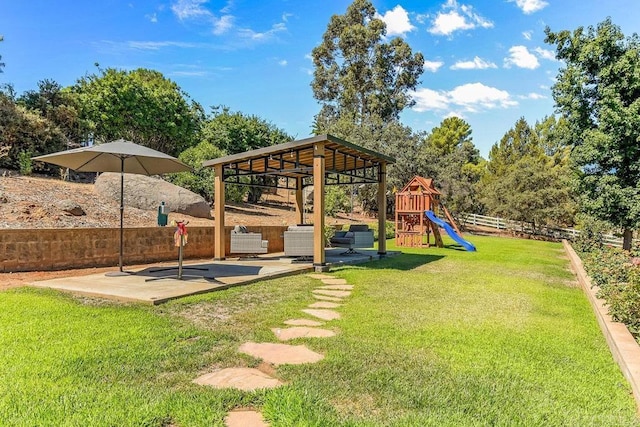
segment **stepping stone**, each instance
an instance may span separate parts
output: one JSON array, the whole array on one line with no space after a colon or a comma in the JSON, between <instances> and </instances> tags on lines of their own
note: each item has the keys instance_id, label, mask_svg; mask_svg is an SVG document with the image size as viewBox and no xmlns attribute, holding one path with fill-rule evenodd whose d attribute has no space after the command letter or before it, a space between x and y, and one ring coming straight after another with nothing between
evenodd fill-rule
<instances>
[{"instance_id":1,"label":"stepping stone","mask_svg":"<svg viewBox=\"0 0 640 427\"><path fill-rule=\"evenodd\" d=\"M322 286L316 289L335 290L353 290L354 286L352 285L325 285L327 286Z\"/></svg>"},{"instance_id":2,"label":"stepping stone","mask_svg":"<svg viewBox=\"0 0 640 427\"><path fill-rule=\"evenodd\" d=\"M294 326L319 326L323 325L323 322L313 321L315 320L303 319L289 319L284 322L284 324Z\"/></svg>"},{"instance_id":3,"label":"stepping stone","mask_svg":"<svg viewBox=\"0 0 640 427\"><path fill-rule=\"evenodd\" d=\"M211 386L215 388L233 388L245 391L251 391L259 389L274 388L284 385L281 381L262 372L257 369L249 368L227 368L215 372L206 374L192 381L197 384Z\"/></svg>"},{"instance_id":4,"label":"stepping stone","mask_svg":"<svg viewBox=\"0 0 640 427\"><path fill-rule=\"evenodd\" d=\"M322 279L322 282L327 285L346 285L347 283L346 279L338 278L331 277L329 278Z\"/></svg>"},{"instance_id":5,"label":"stepping stone","mask_svg":"<svg viewBox=\"0 0 640 427\"><path fill-rule=\"evenodd\" d=\"M268 424L264 420L261 413L248 409L235 409L229 413L225 419L225 426L230 427L268 427Z\"/></svg>"},{"instance_id":6,"label":"stepping stone","mask_svg":"<svg viewBox=\"0 0 640 427\"><path fill-rule=\"evenodd\" d=\"M312 278L315 279L323 280L324 279L333 279L334 277L329 275L318 273L310 273L312 274L308 274L307 276Z\"/></svg>"},{"instance_id":7,"label":"stepping stone","mask_svg":"<svg viewBox=\"0 0 640 427\"><path fill-rule=\"evenodd\" d=\"M314 363L323 359L324 355L314 352L303 345L294 346L285 344L269 343L259 343L247 342L240 346L239 351L261 359L268 363L275 365L290 364L297 364Z\"/></svg>"},{"instance_id":8,"label":"stepping stone","mask_svg":"<svg viewBox=\"0 0 640 427\"><path fill-rule=\"evenodd\" d=\"M341 302L344 300L341 298L339 298L313 293L313 297L319 300L332 301L337 302Z\"/></svg>"},{"instance_id":9,"label":"stepping stone","mask_svg":"<svg viewBox=\"0 0 640 427\"><path fill-rule=\"evenodd\" d=\"M302 311L308 314L319 318L323 320L334 320L340 318L340 314L334 310L320 309L303 309Z\"/></svg>"},{"instance_id":10,"label":"stepping stone","mask_svg":"<svg viewBox=\"0 0 640 427\"><path fill-rule=\"evenodd\" d=\"M297 338L322 338L335 336L335 332L325 329L314 328L306 327L292 327L283 329L277 328L273 328L272 330L279 340L284 341Z\"/></svg>"},{"instance_id":11,"label":"stepping stone","mask_svg":"<svg viewBox=\"0 0 640 427\"><path fill-rule=\"evenodd\" d=\"M330 290L318 289L314 289L312 293L317 294L328 296L341 298L350 296L351 292L350 291Z\"/></svg>"},{"instance_id":12,"label":"stepping stone","mask_svg":"<svg viewBox=\"0 0 640 427\"><path fill-rule=\"evenodd\" d=\"M328 309L337 308L341 306L342 305L333 302L325 301L320 301L312 304L307 307L310 308L330 308Z\"/></svg>"}]
</instances>

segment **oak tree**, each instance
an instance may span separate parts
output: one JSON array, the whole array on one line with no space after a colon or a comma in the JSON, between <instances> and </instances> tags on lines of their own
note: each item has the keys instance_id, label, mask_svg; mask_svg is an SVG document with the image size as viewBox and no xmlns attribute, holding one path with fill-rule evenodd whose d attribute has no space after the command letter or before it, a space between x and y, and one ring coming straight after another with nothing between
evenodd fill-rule
<instances>
[{"instance_id":1,"label":"oak tree","mask_svg":"<svg viewBox=\"0 0 640 427\"><path fill-rule=\"evenodd\" d=\"M594 27L580 27L572 32L567 30L556 32L546 29L546 42L556 46L556 58L564 62L553 88L553 95L557 109L568 121L573 148L571 156L572 160L579 169L579 176L575 183L582 210L591 215L608 221L623 230L623 248L630 250L632 242L632 231L640 226L640 41L637 35L625 37L618 26L614 25L609 18Z\"/></svg>"}]
</instances>

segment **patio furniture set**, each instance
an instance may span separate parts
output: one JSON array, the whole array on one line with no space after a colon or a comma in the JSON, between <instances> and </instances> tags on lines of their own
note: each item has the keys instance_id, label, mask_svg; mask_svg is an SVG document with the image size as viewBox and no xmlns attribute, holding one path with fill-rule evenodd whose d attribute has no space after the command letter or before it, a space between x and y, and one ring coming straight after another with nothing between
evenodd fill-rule
<instances>
[{"instance_id":1,"label":"patio furniture set","mask_svg":"<svg viewBox=\"0 0 640 427\"><path fill-rule=\"evenodd\" d=\"M313 257L314 229L313 225L302 224L289 226L284 233L284 252L287 257L309 258ZM368 248L373 247L374 243L373 231L369 229L367 225L351 225L348 231L338 231L330 240L331 247L340 247L349 249L341 254L356 254L355 248ZM250 232L243 226L235 226L231 233L231 244L230 253L235 254L243 254L254 255L268 253L268 240L263 240L261 233Z\"/></svg>"}]
</instances>

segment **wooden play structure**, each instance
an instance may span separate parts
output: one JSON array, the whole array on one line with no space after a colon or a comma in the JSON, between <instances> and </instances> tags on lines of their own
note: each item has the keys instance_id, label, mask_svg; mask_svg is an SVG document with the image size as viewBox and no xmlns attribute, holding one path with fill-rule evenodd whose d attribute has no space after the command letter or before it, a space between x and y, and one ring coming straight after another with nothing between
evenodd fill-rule
<instances>
[{"instance_id":1,"label":"wooden play structure","mask_svg":"<svg viewBox=\"0 0 640 427\"><path fill-rule=\"evenodd\" d=\"M440 201L441 194L435 187L432 179L416 176L405 185L402 190L396 192L395 205L395 242L397 246L412 247L431 247L430 237L432 233L436 247L442 247L443 243L440 233L439 227L426 217L425 211L431 210L438 216L444 215L456 232L460 234L458 227L448 211Z\"/></svg>"}]
</instances>

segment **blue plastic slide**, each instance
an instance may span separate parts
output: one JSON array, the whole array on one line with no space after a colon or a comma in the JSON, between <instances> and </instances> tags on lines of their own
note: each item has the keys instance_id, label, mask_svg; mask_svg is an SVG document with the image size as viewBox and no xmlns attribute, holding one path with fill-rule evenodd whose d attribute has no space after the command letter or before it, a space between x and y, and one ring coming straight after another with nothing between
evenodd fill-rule
<instances>
[{"instance_id":1,"label":"blue plastic slide","mask_svg":"<svg viewBox=\"0 0 640 427\"><path fill-rule=\"evenodd\" d=\"M461 245L468 251L476 251L475 246L471 243L465 240L459 235L456 232L450 224L437 217L431 210L426 210L425 214L427 218L438 226L445 229L448 234L453 240Z\"/></svg>"}]
</instances>

